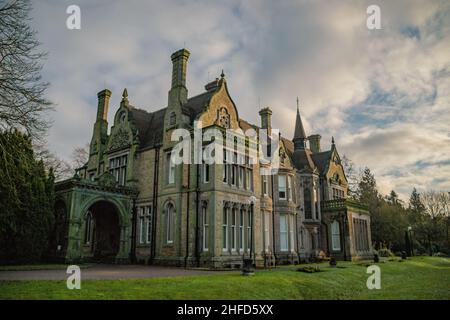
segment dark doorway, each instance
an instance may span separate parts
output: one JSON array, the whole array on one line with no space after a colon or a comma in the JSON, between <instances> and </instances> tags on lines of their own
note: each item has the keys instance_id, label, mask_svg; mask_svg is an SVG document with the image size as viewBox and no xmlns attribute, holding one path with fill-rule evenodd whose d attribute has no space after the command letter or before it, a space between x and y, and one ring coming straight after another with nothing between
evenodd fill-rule
<instances>
[{"instance_id":1,"label":"dark doorway","mask_svg":"<svg viewBox=\"0 0 450 320\"><path fill-rule=\"evenodd\" d=\"M90 218L86 220L86 230L90 233L89 237L91 237L91 248L94 260L101 262L114 262L116 256L119 250L120 244L120 228L118 211L114 205L105 201L100 201L91 206L89 210Z\"/></svg>"},{"instance_id":2,"label":"dark doorway","mask_svg":"<svg viewBox=\"0 0 450 320\"><path fill-rule=\"evenodd\" d=\"M68 218L67 211L65 203L61 200L57 200L55 203L54 208L55 221L54 228L49 240L49 250L48 255L50 261L64 261L67 249L68 239Z\"/></svg>"}]
</instances>

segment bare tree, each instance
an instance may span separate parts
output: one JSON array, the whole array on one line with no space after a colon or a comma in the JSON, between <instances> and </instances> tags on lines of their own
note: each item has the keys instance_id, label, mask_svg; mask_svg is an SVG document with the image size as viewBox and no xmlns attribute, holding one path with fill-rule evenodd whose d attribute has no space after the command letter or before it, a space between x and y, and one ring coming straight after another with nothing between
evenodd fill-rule
<instances>
[{"instance_id":1,"label":"bare tree","mask_svg":"<svg viewBox=\"0 0 450 320\"><path fill-rule=\"evenodd\" d=\"M349 188L348 192L350 197L354 197L356 195L356 191L358 187L358 173L356 169L355 168L353 161L349 159L346 155L343 155L342 159L341 160L344 170L348 183L348 188Z\"/></svg>"},{"instance_id":2,"label":"bare tree","mask_svg":"<svg viewBox=\"0 0 450 320\"><path fill-rule=\"evenodd\" d=\"M31 6L30 2L25 0L1 0L0 5L0 129L16 128L27 131L33 138L40 139L50 124L47 113L51 108L51 102L44 98L44 94L48 86L42 79L40 73L42 66L41 62L46 54L38 50L40 44L36 38L36 32L28 25Z\"/></svg>"},{"instance_id":3,"label":"bare tree","mask_svg":"<svg viewBox=\"0 0 450 320\"><path fill-rule=\"evenodd\" d=\"M73 150L72 155L72 165L74 169L77 169L85 165L88 160L89 156L89 144L87 144L83 147L77 147Z\"/></svg>"},{"instance_id":4,"label":"bare tree","mask_svg":"<svg viewBox=\"0 0 450 320\"><path fill-rule=\"evenodd\" d=\"M73 174L73 169L71 165L67 162L63 160L58 157L52 152L47 148L45 142L39 141L33 144L33 148L35 153L35 157L42 160L47 171L48 170L53 169L54 176L56 181L65 179L71 177Z\"/></svg>"}]
</instances>

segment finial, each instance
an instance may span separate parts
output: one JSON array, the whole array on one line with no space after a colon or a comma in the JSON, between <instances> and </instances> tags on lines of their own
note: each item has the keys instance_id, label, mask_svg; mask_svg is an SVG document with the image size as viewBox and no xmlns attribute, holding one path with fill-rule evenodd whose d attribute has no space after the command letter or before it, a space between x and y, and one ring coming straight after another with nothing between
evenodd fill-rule
<instances>
[{"instance_id":1,"label":"finial","mask_svg":"<svg viewBox=\"0 0 450 320\"><path fill-rule=\"evenodd\" d=\"M334 136L332 136L332 145L336 144L335 143Z\"/></svg>"},{"instance_id":2,"label":"finial","mask_svg":"<svg viewBox=\"0 0 450 320\"><path fill-rule=\"evenodd\" d=\"M122 96L125 100L128 96L127 89L125 88L123 92Z\"/></svg>"},{"instance_id":3,"label":"finial","mask_svg":"<svg viewBox=\"0 0 450 320\"><path fill-rule=\"evenodd\" d=\"M222 78L226 77L225 76L224 71L222 68L221 77Z\"/></svg>"},{"instance_id":4,"label":"finial","mask_svg":"<svg viewBox=\"0 0 450 320\"><path fill-rule=\"evenodd\" d=\"M297 111L299 111L299 100L298 95L296 100L297 104Z\"/></svg>"}]
</instances>

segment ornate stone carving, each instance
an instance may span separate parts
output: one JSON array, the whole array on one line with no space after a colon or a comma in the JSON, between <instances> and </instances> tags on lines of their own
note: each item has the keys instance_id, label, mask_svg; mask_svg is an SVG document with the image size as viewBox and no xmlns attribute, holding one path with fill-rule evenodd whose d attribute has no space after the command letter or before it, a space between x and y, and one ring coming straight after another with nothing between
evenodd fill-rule
<instances>
[{"instance_id":1,"label":"ornate stone carving","mask_svg":"<svg viewBox=\"0 0 450 320\"><path fill-rule=\"evenodd\" d=\"M112 136L109 147L109 150L113 150L128 147L130 144L130 136L128 131L124 128L119 128L116 133Z\"/></svg>"},{"instance_id":2,"label":"ornate stone carving","mask_svg":"<svg viewBox=\"0 0 450 320\"><path fill-rule=\"evenodd\" d=\"M229 129L230 127L230 116L226 108L225 107L221 107L218 112L218 116L217 120L218 124L226 129Z\"/></svg>"},{"instance_id":3,"label":"ornate stone carving","mask_svg":"<svg viewBox=\"0 0 450 320\"><path fill-rule=\"evenodd\" d=\"M108 187L112 187L116 186L117 183L115 177L111 174L108 172L106 172L99 176L98 180L98 184L102 186Z\"/></svg>"}]
</instances>

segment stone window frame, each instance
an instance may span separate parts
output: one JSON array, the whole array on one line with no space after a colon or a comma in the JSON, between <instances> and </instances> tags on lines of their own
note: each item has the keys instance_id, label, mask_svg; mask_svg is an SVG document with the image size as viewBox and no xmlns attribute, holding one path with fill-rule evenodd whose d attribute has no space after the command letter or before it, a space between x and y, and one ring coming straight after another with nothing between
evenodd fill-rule
<instances>
[{"instance_id":1,"label":"stone window frame","mask_svg":"<svg viewBox=\"0 0 450 320\"><path fill-rule=\"evenodd\" d=\"M209 250L209 246L210 240L209 242L210 221L207 209L207 202L203 201L201 206L202 214L202 248L203 252L208 252Z\"/></svg>"},{"instance_id":2,"label":"stone window frame","mask_svg":"<svg viewBox=\"0 0 450 320\"><path fill-rule=\"evenodd\" d=\"M175 218L176 208L173 202L172 201L168 201L165 205L165 218L164 216L165 226L164 234L165 238L164 241L166 245L173 245L175 233L174 234L175 224ZM169 208L173 208L170 211Z\"/></svg>"},{"instance_id":3,"label":"stone window frame","mask_svg":"<svg viewBox=\"0 0 450 320\"><path fill-rule=\"evenodd\" d=\"M342 250L341 245L340 227L340 223L339 221L335 219L330 225L331 239L331 247L332 251L340 252ZM335 246L336 244L336 240L337 242L337 246Z\"/></svg>"}]
</instances>

